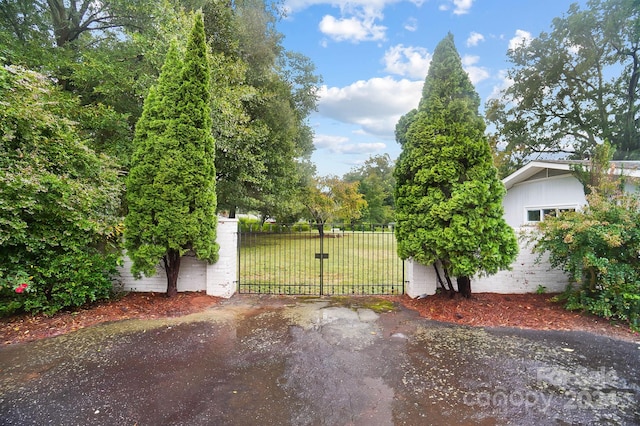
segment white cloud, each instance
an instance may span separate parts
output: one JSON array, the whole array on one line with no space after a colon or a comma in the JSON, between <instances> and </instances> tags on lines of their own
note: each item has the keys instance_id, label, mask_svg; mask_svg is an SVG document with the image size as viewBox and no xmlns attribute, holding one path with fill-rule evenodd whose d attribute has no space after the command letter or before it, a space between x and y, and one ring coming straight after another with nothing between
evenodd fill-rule
<instances>
[{"instance_id":1,"label":"white cloud","mask_svg":"<svg viewBox=\"0 0 640 426\"><path fill-rule=\"evenodd\" d=\"M454 7L453 13L457 15L461 15L469 13L470 10L473 4L474 0L449 0L449 2L441 4L438 9L442 11L447 11L451 9L451 2Z\"/></svg>"},{"instance_id":2,"label":"white cloud","mask_svg":"<svg viewBox=\"0 0 640 426\"><path fill-rule=\"evenodd\" d=\"M332 149L333 147L342 145L349 141L349 138L342 136L335 136L319 134L314 135L314 144L316 148L321 149Z\"/></svg>"},{"instance_id":3,"label":"white cloud","mask_svg":"<svg viewBox=\"0 0 640 426\"><path fill-rule=\"evenodd\" d=\"M425 0L286 0L283 6L286 15L290 16L299 11L311 6L323 4L332 6L340 10L339 15L326 14L319 23L319 30L331 39L338 41L350 41L356 43L363 41L376 41L385 39L387 28L379 23L384 17L382 11L389 5L400 2L407 1L419 7L423 4ZM405 29L412 31L417 30L417 20L410 18L405 25Z\"/></svg>"},{"instance_id":4,"label":"white cloud","mask_svg":"<svg viewBox=\"0 0 640 426\"><path fill-rule=\"evenodd\" d=\"M379 142L374 142L370 143L363 143L347 144L341 147L340 153L347 154L365 154L377 152L382 150L386 148L386 144Z\"/></svg>"},{"instance_id":5,"label":"white cloud","mask_svg":"<svg viewBox=\"0 0 640 426\"><path fill-rule=\"evenodd\" d=\"M510 39L509 44L509 49L514 50L518 47L522 46L522 45L526 46L530 43L533 38L530 32L519 29L516 32L514 37Z\"/></svg>"},{"instance_id":6,"label":"white cloud","mask_svg":"<svg viewBox=\"0 0 640 426\"><path fill-rule=\"evenodd\" d=\"M383 59L385 66L385 71L398 75L418 79L424 79L428 71L429 66L432 57L426 48L418 47L406 46L399 44L388 49L385 53Z\"/></svg>"},{"instance_id":7,"label":"white cloud","mask_svg":"<svg viewBox=\"0 0 640 426\"><path fill-rule=\"evenodd\" d=\"M502 92L512 86L514 82L511 78L509 78L506 70L500 70L498 76L500 80L498 84L494 86L492 92L488 97L488 99L500 99L502 96Z\"/></svg>"},{"instance_id":8,"label":"white cloud","mask_svg":"<svg viewBox=\"0 0 640 426\"><path fill-rule=\"evenodd\" d=\"M481 42L485 40L485 36L481 34L476 32L471 32L465 44L469 47L476 46Z\"/></svg>"},{"instance_id":9,"label":"white cloud","mask_svg":"<svg viewBox=\"0 0 640 426\"><path fill-rule=\"evenodd\" d=\"M466 55L461 58L463 67L468 74L471 81L474 85L481 81L488 79L490 75L487 69L483 67L476 66L480 59L479 56Z\"/></svg>"},{"instance_id":10,"label":"white cloud","mask_svg":"<svg viewBox=\"0 0 640 426\"><path fill-rule=\"evenodd\" d=\"M584 47L578 44L573 44L568 40L565 39L564 42L568 47L568 51L573 55L578 55L580 52Z\"/></svg>"},{"instance_id":11,"label":"white cloud","mask_svg":"<svg viewBox=\"0 0 640 426\"><path fill-rule=\"evenodd\" d=\"M374 24L375 18L371 16L367 17L336 18L330 15L325 15L319 24L319 28L322 33L337 41L351 41L356 43L362 41L368 41L383 40L385 36L386 27Z\"/></svg>"},{"instance_id":12,"label":"white cloud","mask_svg":"<svg viewBox=\"0 0 640 426\"><path fill-rule=\"evenodd\" d=\"M461 57L461 60L463 67L468 66L474 65L479 62L480 57L475 55L465 55Z\"/></svg>"},{"instance_id":13,"label":"white cloud","mask_svg":"<svg viewBox=\"0 0 640 426\"><path fill-rule=\"evenodd\" d=\"M418 22L416 18L410 17L405 23L403 27L404 27L404 29L408 31L413 32L417 31L418 27Z\"/></svg>"},{"instance_id":14,"label":"white cloud","mask_svg":"<svg viewBox=\"0 0 640 426\"><path fill-rule=\"evenodd\" d=\"M455 6L453 13L457 15L468 14L472 6L474 0L453 0L453 2Z\"/></svg>"},{"instance_id":15,"label":"white cloud","mask_svg":"<svg viewBox=\"0 0 640 426\"><path fill-rule=\"evenodd\" d=\"M402 2L403 0L286 0L283 5L284 9L287 13L294 13L312 6L322 4L329 4L339 8L344 11L360 8L371 8L379 10L383 10L388 5ZM424 2L424 0L408 0L419 8Z\"/></svg>"},{"instance_id":16,"label":"white cloud","mask_svg":"<svg viewBox=\"0 0 640 426\"><path fill-rule=\"evenodd\" d=\"M348 137L319 134L314 137L314 144L317 149L323 149L335 154L369 154L383 150L387 147L385 143L380 142L362 143L351 143Z\"/></svg>"},{"instance_id":17,"label":"white cloud","mask_svg":"<svg viewBox=\"0 0 640 426\"><path fill-rule=\"evenodd\" d=\"M319 93L318 113L323 116L344 123L359 125L362 130L368 134L386 138L393 139L395 126L400 117L417 106L421 96L423 81L397 80L390 77L358 81L346 87L322 87Z\"/></svg>"}]
</instances>

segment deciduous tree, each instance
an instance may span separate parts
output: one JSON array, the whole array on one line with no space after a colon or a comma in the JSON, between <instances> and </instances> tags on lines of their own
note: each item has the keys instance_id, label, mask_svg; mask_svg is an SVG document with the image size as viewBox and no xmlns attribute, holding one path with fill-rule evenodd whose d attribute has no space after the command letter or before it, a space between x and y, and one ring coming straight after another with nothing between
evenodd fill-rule
<instances>
[{"instance_id":1,"label":"deciduous tree","mask_svg":"<svg viewBox=\"0 0 640 426\"><path fill-rule=\"evenodd\" d=\"M48 76L66 91L79 97L81 107L71 112L93 150L116 156L126 168L131 151L132 130L142 111L142 102L149 88L156 80L171 37L181 34L186 38L189 27L179 6L173 0L139 0L129 1L117 0L105 2L90 0L8 0L0 2L0 57L9 64L20 64Z\"/></svg>"},{"instance_id":2,"label":"deciduous tree","mask_svg":"<svg viewBox=\"0 0 640 426\"><path fill-rule=\"evenodd\" d=\"M371 223L378 224L385 224L393 220L394 212L394 202L393 195L395 184L395 180L393 176L393 164L388 154L371 156L363 165L346 174L343 179L347 182L359 182L358 191L364 196L367 206L362 215L362 219Z\"/></svg>"},{"instance_id":3,"label":"deciduous tree","mask_svg":"<svg viewBox=\"0 0 640 426\"><path fill-rule=\"evenodd\" d=\"M317 177L313 179L305 194L304 203L311 217L320 227L334 219L347 223L360 218L362 210L366 205L363 195L358 192L358 182L348 183L335 176L328 176L326 177Z\"/></svg>"},{"instance_id":4,"label":"deciduous tree","mask_svg":"<svg viewBox=\"0 0 640 426\"><path fill-rule=\"evenodd\" d=\"M503 217L502 199L505 191L493 165L489 145L484 135L485 125L478 112L480 99L462 66L451 33L437 45L426 79L419 107L400 120L395 136L402 146L402 151L396 165L396 233L399 254L404 259L411 258L425 265L434 264L442 287L454 292L450 277L457 276L459 290L466 298L471 295L470 277L480 273L494 274L500 269L508 268L517 253L517 241L513 230L506 223Z\"/></svg>"},{"instance_id":5,"label":"deciduous tree","mask_svg":"<svg viewBox=\"0 0 640 426\"><path fill-rule=\"evenodd\" d=\"M243 0L231 3L213 0L206 8L208 36L214 49L214 53L230 72L219 74L221 82L217 91L222 96L214 98L214 110L220 109L220 126L214 126L218 143L216 162L218 173L218 191L220 208L235 214L236 209L260 211L263 217L277 215L289 215L285 207L299 204L294 198L301 193L304 181L300 175L300 164L308 160L313 149L312 139L313 133L306 121L309 114L315 108L318 77L312 62L302 55L285 50L281 44L282 36L275 28L279 16L276 2L269 1Z\"/></svg>"},{"instance_id":6,"label":"deciduous tree","mask_svg":"<svg viewBox=\"0 0 640 426\"><path fill-rule=\"evenodd\" d=\"M553 20L551 32L544 32L529 42L525 42L507 53L514 67L507 74L512 84L503 91L501 99L490 101L487 110L487 118L496 125L500 140L506 144L506 150L516 162L553 154L585 159L592 155L597 144L609 139L616 150L614 159L640 159L640 93L638 83L640 76L640 7L637 0L589 0L585 9L576 3L571 5L566 15Z\"/></svg>"}]
</instances>

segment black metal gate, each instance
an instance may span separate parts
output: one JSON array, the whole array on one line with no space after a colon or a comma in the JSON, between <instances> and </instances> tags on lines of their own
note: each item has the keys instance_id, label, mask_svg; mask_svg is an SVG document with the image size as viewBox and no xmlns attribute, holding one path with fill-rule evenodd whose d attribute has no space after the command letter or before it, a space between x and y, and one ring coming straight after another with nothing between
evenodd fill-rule
<instances>
[{"instance_id":1,"label":"black metal gate","mask_svg":"<svg viewBox=\"0 0 640 426\"><path fill-rule=\"evenodd\" d=\"M397 256L395 235L391 226L358 225L346 227L321 227L304 223L299 223L292 225L256 224L252 226L240 224L238 235L238 293L255 293L305 295L347 295L404 294L404 262Z\"/></svg>"}]
</instances>

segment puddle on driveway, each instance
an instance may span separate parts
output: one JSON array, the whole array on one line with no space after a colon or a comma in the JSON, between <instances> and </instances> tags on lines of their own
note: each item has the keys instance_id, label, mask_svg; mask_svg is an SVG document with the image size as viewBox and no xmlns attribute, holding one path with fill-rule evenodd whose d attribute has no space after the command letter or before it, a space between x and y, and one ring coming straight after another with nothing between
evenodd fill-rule
<instances>
[{"instance_id":1,"label":"puddle on driveway","mask_svg":"<svg viewBox=\"0 0 640 426\"><path fill-rule=\"evenodd\" d=\"M88 328L64 336L0 348L0 425L36 424L239 425L269 424L296 425L378 425L499 424L529 425L562 424L640 424L640 372L640 345L582 333L521 331L509 329L490 330L444 325L419 318L415 313L399 308L392 312L376 313L354 300L353 306L343 300L237 296L225 303L198 314L173 319L148 321L130 320Z\"/></svg>"}]
</instances>

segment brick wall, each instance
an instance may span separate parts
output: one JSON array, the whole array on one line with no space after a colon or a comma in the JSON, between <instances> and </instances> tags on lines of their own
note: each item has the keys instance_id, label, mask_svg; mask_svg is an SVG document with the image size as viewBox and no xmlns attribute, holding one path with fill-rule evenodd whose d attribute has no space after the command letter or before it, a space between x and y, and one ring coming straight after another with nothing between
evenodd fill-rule
<instances>
[{"instance_id":1,"label":"brick wall","mask_svg":"<svg viewBox=\"0 0 640 426\"><path fill-rule=\"evenodd\" d=\"M217 229L217 241L220 246L220 255L217 263L209 265L205 262L197 260L193 255L187 255L182 258L178 282L178 291L205 291L210 295L222 297L230 297L235 293L237 282L237 219L219 218ZM156 267L157 272L154 276L148 277L143 276L140 280L135 280L130 271L131 265L130 259L125 254L123 266L119 268L119 277L116 284L126 291L149 292L166 292L167 284L165 271L160 264Z\"/></svg>"},{"instance_id":2,"label":"brick wall","mask_svg":"<svg viewBox=\"0 0 640 426\"><path fill-rule=\"evenodd\" d=\"M516 293L535 293L540 286L545 287L546 292L556 293L564 290L569 282L569 278L563 271L551 268L545 256L537 263L537 254L533 254L524 240L520 239L520 251L516 260L512 263L510 271L501 271L494 275L474 278L471 285L472 292L479 293L501 293L505 294ZM435 293L437 284L437 278L432 265L426 266L411 262L407 262L407 281L405 285L406 292L411 298L424 294L430 295ZM520 228L515 231L519 235L529 231L527 228Z\"/></svg>"}]
</instances>

